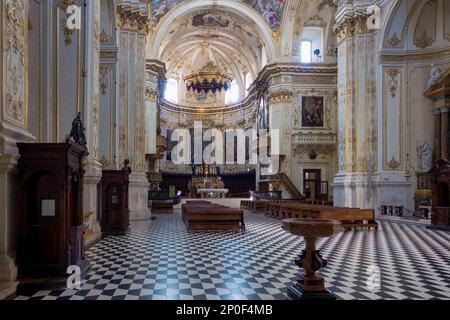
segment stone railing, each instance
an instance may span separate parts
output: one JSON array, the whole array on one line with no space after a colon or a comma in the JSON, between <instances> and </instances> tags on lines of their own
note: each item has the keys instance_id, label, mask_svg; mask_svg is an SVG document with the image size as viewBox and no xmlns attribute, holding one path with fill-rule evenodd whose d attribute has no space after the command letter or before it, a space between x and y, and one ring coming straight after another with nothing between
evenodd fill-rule
<instances>
[{"instance_id":1,"label":"stone railing","mask_svg":"<svg viewBox=\"0 0 450 320\"><path fill-rule=\"evenodd\" d=\"M293 144L296 145L319 146L336 147L337 143L337 138L335 134L331 133L297 133L293 135Z\"/></svg>"},{"instance_id":2,"label":"stone railing","mask_svg":"<svg viewBox=\"0 0 450 320\"><path fill-rule=\"evenodd\" d=\"M257 166L248 164L246 165L241 165L236 164L232 165L218 165L216 166L218 170L218 175L236 175L249 174L255 172ZM161 165L159 170L163 173L170 174L191 175L193 174L192 165L175 165L169 162Z\"/></svg>"}]
</instances>

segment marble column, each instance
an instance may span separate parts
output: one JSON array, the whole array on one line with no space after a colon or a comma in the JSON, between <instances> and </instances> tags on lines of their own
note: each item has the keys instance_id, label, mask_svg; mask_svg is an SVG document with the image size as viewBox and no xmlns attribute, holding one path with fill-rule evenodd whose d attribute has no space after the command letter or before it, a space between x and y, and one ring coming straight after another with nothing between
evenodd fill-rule
<instances>
[{"instance_id":1,"label":"marble column","mask_svg":"<svg viewBox=\"0 0 450 320\"><path fill-rule=\"evenodd\" d=\"M0 109L0 199L0 300L14 293L17 286L17 268L15 264L16 250L16 237L18 210L18 174L17 165L18 155L17 142L31 142L36 139L28 132L28 97L27 82L28 72L26 68L28 59L27 44L27 29L28 25L27 0L5 0L0 2L0 31L2 35L1 48L0 70L4 71L0 75L0 93L1 100Z\"/></svg>"},{"instance_id":2,"label":"marble column","mask_svg":"<svg viewBox=\"0 0 450 320\"><path fill-rule=\"evenodd\" d=\"M371 182L373 170L376 166L376 157L372 157L377 153L377 112L376 69L377 61L374 53L376 49L375 40L377 35L374 31L367 28L367 15L363 7L342 6L336 15L337 23L335 27L338 41L338 108L339 144L339 171L334 180L333 195L334 202L336 206L367 208L372 207L374 202Z\"/></svg>"},{"instance_id":3,"label":"marble column","mask_svg":"<svg viewBox=\"0 0 450 320\"><path fill-rule=\"evenodd\" d=\"M128 157L133 171L130 177L129 194L130 220L145 220L151 217L147 202L149 185L145 169L145 103L146 37L148 33L148 13L144 3L136 3L132 5L126 4L119 4L118 8L119 40L119 98L121 109L119 128L119 150L120 164Z\"/></svg>"},{"instance_id":4,"label":"marble column","mask_svg":"<svg viewBox=\"0 0 450 320\"><path fill-rule=\"evenodd\" d=\"M84 164L86 173L85 174L83 184L83 210L84 214L91 213L90 231L86 239L86 244L88 245L101 238L101 230L99 220L100 214L98 211L99 204L98 187L102 174L102 166L99 161L100 110L99 101L99 90L100 46L100 1L93 1L87 6L86 19L86 65L87 75L85 83L86 129L86 134L88 142L89 155Z\"/></svg>"},{"instance_id":5,"label":"marble column","mask_svg":"<svg viewBox=\"0 0 450 320\"><path fill-rule=\"evenodd\" d=\"M441 113L441 127L440 125L441 133L441 148L440 146L441 152L441 159L448 160L448 128L449 112L448 108L442 108Z\"/></svg>"}]
</instances>

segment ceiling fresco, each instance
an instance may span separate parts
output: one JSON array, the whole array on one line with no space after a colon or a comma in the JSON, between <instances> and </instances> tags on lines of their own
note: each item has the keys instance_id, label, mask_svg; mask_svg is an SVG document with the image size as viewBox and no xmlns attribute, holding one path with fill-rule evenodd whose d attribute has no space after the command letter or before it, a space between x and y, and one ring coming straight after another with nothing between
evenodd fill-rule
<instances>
[{"instance_id":1,"label":"ceiling fresco","mask_svg":"<svg viewBox=\"0 0 450 320\"><path fill-rule=\"evenodd\" d=\"M273 30L279 29L282 21L285 2L287 0L239 0L242 2L250 6L259 12L263 18L267 21ZM188 0L152 0L151 5L152 15L152 19L153 23L157 24L167 13L177 5ZM214 21L213 22L214 18L207 23L212 23L217 24L226 23L223 21ZM228 0L231 1L240 1L238 0Z\"/></svg>"}]
</instances>

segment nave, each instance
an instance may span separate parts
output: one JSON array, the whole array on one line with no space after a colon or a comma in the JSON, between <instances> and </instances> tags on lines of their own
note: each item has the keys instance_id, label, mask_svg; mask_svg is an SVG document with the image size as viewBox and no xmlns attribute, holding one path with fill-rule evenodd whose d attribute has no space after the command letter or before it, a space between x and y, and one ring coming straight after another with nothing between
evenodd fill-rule
<instances>
[{"instance_id":1,"label":"nave","mask_svg":"<svg viewBox=\"0 0 450 320\"><path fill-rule=\"evenodd\" d=\"M81 290L70 290L19 292L16 300L244 300L287 300L287 287L297 280L299 268L293 262L304 245L302 238L293 236L281 229L281 221L249 212L245 213L246 231L222 230L209 230L187 231L179 210L175 209L175 214L155 214L155 220L131 222L130 232L124 236L109 236L89 249L86 255L92 267L83 282ZM319 240L318 244L321 254L328 262L328 266L322 269L321 274L325 279L327 289L339 299L347 300L450 299L450 271L448 267L450 233L427 229L419 223L399 222L380 218L378 231L351 230L342 232L333 237ZM367 288L368 277L367 268L372 265L379 267L381 272L380 290L372 291Z\"/></svg>"}]
</instances>

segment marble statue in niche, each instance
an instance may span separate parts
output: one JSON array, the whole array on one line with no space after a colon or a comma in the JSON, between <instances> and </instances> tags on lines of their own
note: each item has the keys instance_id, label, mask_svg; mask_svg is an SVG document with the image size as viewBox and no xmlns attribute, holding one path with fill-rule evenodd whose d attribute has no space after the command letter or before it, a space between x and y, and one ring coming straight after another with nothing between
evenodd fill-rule
<instances>
[{"instance_id":1,"label":"marble statue in niche","mask_svg":"<svg viewBox=\"0 0 450 320\"><path fill-rule=\"evenodd\" d=\"M307 127L320 128L324 126L324 97L307 96L309 97L304 96L302 99L302 127Z\"/></svg>"},{"instance_id":2,"label":"marble statue in niche","mask_svg":"<svg viewBox=\"0 0 450 320\"><path fill-rule=\"evenodd\" d=\"M419 170L424 171L428 171L431 169L432 163L432 151L431 147L428 142L424 140L422 144L417 147L418 162Z\"/></svg>"}]
</instances>

